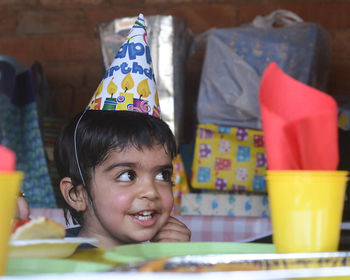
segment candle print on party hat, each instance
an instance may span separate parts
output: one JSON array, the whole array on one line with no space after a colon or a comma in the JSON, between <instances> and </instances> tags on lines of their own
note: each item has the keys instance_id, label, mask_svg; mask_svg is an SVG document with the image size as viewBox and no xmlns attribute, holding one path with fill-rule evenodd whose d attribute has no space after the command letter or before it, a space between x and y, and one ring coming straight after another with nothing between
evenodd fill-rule
<instances>
[{"instance_id":1,"label":"candle print on party hat","mask_svg":"<svg viewBox=\"0 0 350 280\"><path fill-rule=\"evenodd\" d=\"M140 14L123 44L96 90L86 110L99 110L134 111L151 115L160 118L160 109L158 96L149 47L147 41L147 35L144 17Z\"/></svg>"}]
</instances>

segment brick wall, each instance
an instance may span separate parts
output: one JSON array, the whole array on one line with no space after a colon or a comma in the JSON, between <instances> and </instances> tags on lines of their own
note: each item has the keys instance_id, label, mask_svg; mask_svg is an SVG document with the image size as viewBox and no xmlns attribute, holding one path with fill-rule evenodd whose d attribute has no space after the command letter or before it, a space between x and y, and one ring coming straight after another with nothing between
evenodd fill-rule
<instances>
[{"instance_id":1,"label":"brick wall","mask_svg":"<svg viewBox=\"0 0 350 280\"><path fill-rule=\"evenodd\" d=\"M328 90L332 95L350 97L350 1L342 0L310 0L306 1L288 0L138 0L0 0L0 54L12 56L25 65L29 66L36 60L42 64L52 92L55 96L54 111L57 116L70 116L84 108L103 75L103 69L97 27L98 22L107 21L120 17L135 16L141 11L145 15L161 14L165 15L170 14L186 20L189 26L196 34L213 27L230 27L249 22L258 14L265 15L276 9L288 9L295 12L305 20L319 23L328 31L331 37L333 50L331 70ZM200 61L192 59L188 68L191 78L186 89L190 92L196 91L199 72L195 73L200 65Z\"/></svg>"}]
</instances>

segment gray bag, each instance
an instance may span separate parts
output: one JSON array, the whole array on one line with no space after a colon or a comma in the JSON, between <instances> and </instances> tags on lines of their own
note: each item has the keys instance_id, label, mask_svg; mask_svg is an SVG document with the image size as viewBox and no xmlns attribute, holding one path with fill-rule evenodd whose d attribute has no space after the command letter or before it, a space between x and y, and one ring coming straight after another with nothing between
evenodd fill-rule
<instances>
[{"instance_id":1,"label":"gray bag","mask_svg":"<svg viewBox=\"0 0 350 280\"><path fill-rule=\"evenodd\" d=\"M289 11L278 10L265 17L257 16L251 24L235 28L213 29L207 32L207 44L200 84L197 106L197 117L199 123L214 123L212 124L257 129L261 129L261 120L258 99L258 95L261 77L266 67L273 61L277 63L281 69L294 78L308 85L324 90L327 85L331 51L329 37L325 30L317 24L303 22L301 18ZM283 26L278 28L274 27L275 23Z\"/></svg>"}]
</instances>

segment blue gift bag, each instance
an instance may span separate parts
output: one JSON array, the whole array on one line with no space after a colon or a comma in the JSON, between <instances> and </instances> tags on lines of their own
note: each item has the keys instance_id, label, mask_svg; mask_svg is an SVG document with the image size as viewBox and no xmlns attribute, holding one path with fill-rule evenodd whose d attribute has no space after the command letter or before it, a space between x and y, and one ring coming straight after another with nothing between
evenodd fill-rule
<instances>
[{"instance_id":1,"label":"blue gift bag","mask_svg":"<svg viewBox=\"0 0 350 280\"><path fill-rule=\"evenodd\" d=\"M48 171L43 142L39 125L37 105L35 101L35 98L30 70L26 69L13 59L1 57L0 62L0 144L8 147L15 151L16 157L17 170L24 171L25 176L21 186L21 190L26 193L26 197L30 207L35 208L52 208L56 207L55 197Z\"/></svg>"},{"instance_id":2,"label":"blue gift bag","mask_svg":"<svg viewBox=\"0 0 350 280\"><path fill-rule=\"evenodd\" d=\"M272 62L276 62L283 71L294 78L304 83L324 91L327 85L331 52L329 35L319 24L305 22L293 12L282 10L278 10L265 17L257 16L251 24L233 28L213 29L208 32L206 50L202 72L197 107L198 123L212 123L219 125L236 126L257 129L261 129L261 120L258 99L258 95L261 77L266 67Z\"/></svg>"}]
</instances>

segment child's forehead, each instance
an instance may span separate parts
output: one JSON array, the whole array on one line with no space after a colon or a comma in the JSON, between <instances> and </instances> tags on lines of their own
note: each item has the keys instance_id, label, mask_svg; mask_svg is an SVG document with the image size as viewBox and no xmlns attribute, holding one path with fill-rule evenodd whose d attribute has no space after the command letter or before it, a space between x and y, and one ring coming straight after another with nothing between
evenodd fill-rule
<instances>
[{"instance_id":1,"label":"child's forehead","mask_svg":"<svg viewBox=\"0 0 350 280\"><path fill-rule=\"evenodd\" d=\"M150 150L154 149L156 150L161 148L162 147L166 149L167 149L167 145L166 144L162 144L158 141L156 139L152 139L149 141L136 141L133 139L129 139L131 140L123 141L122 143L117 140L111 145L111 149L108 151L117 152L121 152L127 150L136 150L140 152L142 152L145 150Z\"/></svg>"},{"instance_id":2,"label":"child's forehead","mask_svg":"<svg viewBox=\"0 0 350 280\"><path fill-rule=\"evenodd\" d=\"M167 147L165 144L161 144L157 142L155 142L149 145L144 144L142 145L138 145L130 141L130 142L125 145L121 146L112 147L106 154L106 158L110 157L111 155L126 154L131 154L129 153L136 154L141 154L153 152L157 153L164 152L171 157L171 156Z\"/></svg>"},{"instance_id":3,"label":"child's forehead","mask_svg":"<svg viewBox=\"0 0 350 280\"><path fill-rule=\"evenodd\" d=\"M157 169L163 166L172 166L172 158L170 153L166 149L163 145L150 146L152 147L144 146L141 148L130 146L123 149L111 149L102 162L98 164L97 168L103 168L100 170L111 170L118 166L128 166L131 168L141 168L142 170Z\"/></svg>"}]
</instances>

